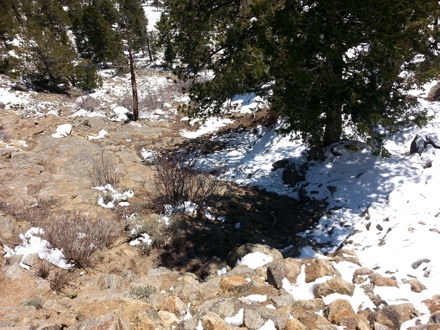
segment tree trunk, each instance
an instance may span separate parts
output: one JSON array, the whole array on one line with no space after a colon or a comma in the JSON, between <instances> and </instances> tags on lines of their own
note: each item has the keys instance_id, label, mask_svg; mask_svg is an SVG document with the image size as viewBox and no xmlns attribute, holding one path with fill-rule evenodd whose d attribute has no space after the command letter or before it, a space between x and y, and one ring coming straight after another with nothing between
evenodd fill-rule
<instances>
[{"instance_id":1,"label":"tree trunk","mask_svg":"<svg viewBox=\"0 0 440 330\"><path fill-rule=\"evenodd\" d=\"M145 30L146 41L148 54L149 56L150 63L152 63L154 61L151 48L150 41L149 37L148 32L149 31Z\"/></svg>"},{"instance_id":2,"label":"tree trunk","mask_svg":"<svg viewBox=\"0 0 440 330\"><path fill-rule=\"evenodd\" d=\"M326 115L325 124L325 128L323 142L323 146L327 146L334 143L339 142L342 134L342 105L338 103L334 104L332 108L327 110Z\"/></svg>"},{"instance_id":3,"label":"tree trunk","mask_svg":"<svg viewBox=\"0 0 440 330\"><path fill-rule=\"evenodd\" d=\"M137 121L139 117L139 109L138 96L136 78L134 68L134 62L132 53L132 49L130 43L128 43L129 62L130 70L131 81L132 93L132 101L133 121Z\"/></svg>"},{"instance_id":4,"label":"tree trunk","mask_svg":"<svg viewBox=\"0 0 440 330\"><path fill-rule=\"evenodd\" d=\"M326 110L325 115L325 128L324 132L323 145L326 146L340 141L342 133L342 110L344 95L343 97L344 92L343 71L344 63L342 55L346 52L343 49L336 53L342 56L336 56L330 59L328 68L330 72L329 73L330 80L328 85L332 89L328 91L334 94L335 97L329 99L333 100Z\"/></svg>"}]
</instances>

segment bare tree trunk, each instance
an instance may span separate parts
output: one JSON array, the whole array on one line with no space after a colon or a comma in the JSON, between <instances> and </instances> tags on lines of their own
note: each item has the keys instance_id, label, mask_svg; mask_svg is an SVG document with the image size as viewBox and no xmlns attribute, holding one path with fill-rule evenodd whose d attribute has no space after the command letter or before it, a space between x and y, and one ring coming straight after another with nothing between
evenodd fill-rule
<instances>
[{"instance_id":1,"label":"bare tree trunk","mask_svg":"<svg viewBox=\"0 0 440 330\"><path fill-rule=\"evenodd\" d=\"M134 62L132 52L132 48L129 41L128 46L129 59L130 73L131 78L132 96L132 101L133 121L137 121L139 117L139 108L138 95L136 79L134 68Z\"/></svg>"},{"instance_id":2,"label":"bare tree trunk","mask_svg":"<svg viewBox=\"0 0 440 330\"><path fill-rule=\"evenodd\" d=\"M153 58L150 44L150 40L148 35L148 31L146 29L145 33L147 46L148 53L149 55L150 62L151 64L154 60L154 58Z\"/></svg>"}]
</instances>

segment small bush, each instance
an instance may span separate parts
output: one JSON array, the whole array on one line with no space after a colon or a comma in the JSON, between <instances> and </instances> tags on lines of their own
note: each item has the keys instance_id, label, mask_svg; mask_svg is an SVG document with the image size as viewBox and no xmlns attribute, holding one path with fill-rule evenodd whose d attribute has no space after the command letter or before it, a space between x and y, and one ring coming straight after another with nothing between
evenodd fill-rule
<instances>
[{"instance_id":1,"label":"small bush","mask_svg":"<svg viewBox=\"0 0 440 330\"><path fill-rule=\"evenodd\" d=\"M104 150L102 150L99 158L93 161L91 170L89 174L91 182L95 186L104 186L108 184L115 188L119 182L120 178L119 174L114 163L111 158L104 156Z\"/></svg>"},{"instance_id":2,"label":"small bush","mask_svg":"<svg viewBox=\"0 0 440 330\"><path fill-rule=\"evenodd\" d=\"M148 299L150 295L154 293L156 290L154 287L150 286L135 286L137 287L133 287L130 291L130 295L136 298L144 300Z\"/></svg>"},{"instance_id":3,"label":"small bush","mask_svg":"<svg viewBox=\"0 0 440 330\"><path fill-rule=\"evenodd\" d=\"M40 277L44 279L48 278L50 273L50 265L47 261L43 260L37 265L36 269L35 274Z\"/></svg>"},{"instance_id":4,"label":"small bush","mask_svg":"<svg viewBox=\"0 0 440 330\"><path fill-rule=\"evenodd\" d=\"M25 306L32 306L36 308L37 309L41 309L43 308L43 304L40 298L34 298L29 300L24 303Z\"/></svg>"},{"instance_id":5,"label":"small bush","mask_svg":"<svg viewBox=\"0 0 440 330\"><path fill-rule=\"evenodd\" d=\"M65 271L58 271L53 277L50 281L50 287L53 291L58 292L62 292L63 288L69 283L71 275L69 272Z\"/></svg>"},{"instance_id":6,"label":"small bush","mask_svg":"<svg viewBox=\"0 0 440 330\"><path fill-rule=\"evenodd\" d=\"M222 182L216 177L201 172L197 170L197 156L183 153L182 154L164 155L157 157L154 162L154 166L156 170L155 180L156 194L155 198L153 202L155 208L163 212L167 211L164 206L168 205L179 208L185 202L190 201L198 206L197 212L200 212L211 202L213 197L218 194L222 186Z\"/></svg>"},{"instance_id":7,"label":"small bush","mask_svg":"<svg viewBox=\"0 0 440 330\"><path fill-rule=\"evenodd\" d=\"M90 96L86 96L78 98L77 102L77 106L78 108L86 110L90 112L96 111L101 106L100 101Z\"/></svg>"},{"instance_id":8,"label":"small bush","mask_svg":"<svg viewBox=\"0 0 440 330\"><path fill-rule=\"evenodd\" d=\"M85 268L91 266L91 257L95 251L102 249L111 245L119 233L116 225L104 220L100 220L92 221L83 215L78 213L64 215L55 220L49 221L43 226L44 232L44 238L54 247L62 250L68 262L73 263L76 268Z\"/></svg>"}]
</instances>

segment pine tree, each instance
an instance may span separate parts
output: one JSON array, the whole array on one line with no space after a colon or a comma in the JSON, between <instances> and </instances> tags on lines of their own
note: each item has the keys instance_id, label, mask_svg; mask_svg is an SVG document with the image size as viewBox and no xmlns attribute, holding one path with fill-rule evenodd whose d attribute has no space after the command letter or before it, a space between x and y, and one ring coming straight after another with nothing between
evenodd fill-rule
<instances>
[{"instance_id":1,"label":"pine tree","mask_svg":"<svg viewBox=\"0 0 440 330\"><path fill-rule=\"evenodd\" d=\"M195 114L208 114L220 110L222 102L238 93L254 92L269 98L272 108L283 115L289 130L301 132L305 140L311 145L327 145L340 141L344 125L353 125L361 135L372 136L376 125L394 124L406 116L411 99L405 96L405 91L415 85L419 85L438 74L438 27L436 21L440 11L438 2L431 0L426 1L392 0L384 2L379 0L354 1L298 0L166 0L166 13L161 24L161 39L168 48L170 55L183 63L176 68L183 78L196 78L201 71L208 69L214 71L215 77L207 82L197 82L191 90L191 95L196 104ZM404 70L408 73L405 79L400 75ZM418 57L423 56L423 60L414 60Z\"/></svg>"},{"instance_id":2,"label":"pine tree","mask_svg":"<svg viewBox=\"0 0 440 330\"><path fill-rule=\"evenodd\" d=\"M119 13L117 12L115 3L109 0L96 0L80 9L80 12L76 13L73 18L73 30L75 35L78 52L84 57L93 59L96 62L113 62L118 64L123 61L123 48L121 37L113 27L119 21Z\"/></svg>"}]
</instances>

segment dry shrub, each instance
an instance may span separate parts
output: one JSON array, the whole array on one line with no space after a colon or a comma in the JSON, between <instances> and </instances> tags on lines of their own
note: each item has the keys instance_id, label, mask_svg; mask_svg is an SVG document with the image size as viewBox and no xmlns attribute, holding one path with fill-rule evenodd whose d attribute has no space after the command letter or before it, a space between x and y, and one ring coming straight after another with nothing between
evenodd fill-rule
<instances>
[{"instance_id":1,"label":"dry shrub","mask_svg":"<svg viewBox=\"0 0 440 330\"><path fill-rule=\"evenodd\" d=\"M102 150L101 154L98 158L93 160L91 169L89 173L90 180L94 186L104 186L108 184L115 188L119 182L120 176L118 172L115 164L112 159L104 155L104 150Z\"/></svg>"},{"instance_id":2,"label":"dry shrub","mask_svg":"<svg viewBox=\"0 0 440 330\"><path fill-rule=\"evenodd\" d=\"M56 219L47 222L43 225L44 233L44 238L55 248L62 249L65 257L68 261L78 268L85 268L91 266L92 256L95 251L111 246L113 242L120 233L118 225L107 220L100 219L98 220L90 220L84 214L77 213L63 215Z\"/></svg>"},{"instance_id":3,"label":"dry shrub","mask_svg":"<svg viewBox=\"0 0 440 330\"><path fill-rule=\"evenodd\" d=\"M17 221L21 221L28 222L33 225L37 226L46 219L49 215L52 207L57 203L55 199L51 198L52 199L41 199L31 206L26 205L26 203L22 201L15 200L10 202L0 202L0 210L6 214L13 216Z\"/></svg>"},{"instance_id":4,"label":"dry shrub","mask_svg":"<svg viewBox=\"0 0 440 330\"><path fill-rule=\"evenodd\" d=\"M163 212L165 211L165 205L169 205L172 207L180 207L185 201L190 201L196 204L199 212L206 208L212 200L219 192L222 186L221 180L217 177L202 172L197 169L197 156L193 154L183 153L160 155L154 161L154 166L156 170L155 179L156 195L153 201L153 207Z\"/></svg>"},{"instance_id":5,"label":"dry shrub","mask_svg":"<svg viewBox=\"0 0 440 330\"><path fill-rule=\"evenodd\" d=\"M44 279L46 279L49 277L50 273L50 267L51 269L50 263L45 260L41 260L38 264L36 268L35 273L36 275Z\"/></svg>"},{"instance_id":6,"label":"dry shrub","mask_svg":"<svg viewBox=\"0 0 440 330\"><path fill-rule=\"evenodd\" d=\"M58 292L62 292L63 288L68 284L71 278L71 273L68 271L59 270L61 271L56 272L53 277L50 281L50 287L53 291Z\"/></svg>"},{"instance_id":7,"label":"dry shrub","mask_svg":"<svg viewBox=\"0 0 440 330\"><path fill-rule=\"evenodd\" d=\"M87 111L91 112L95 111L99 108L101 104L100 101L90 96L84 96L86 97L82 97L78 98L77 103L78 108L87 110Z\"/></svg>"}]
</instances>

